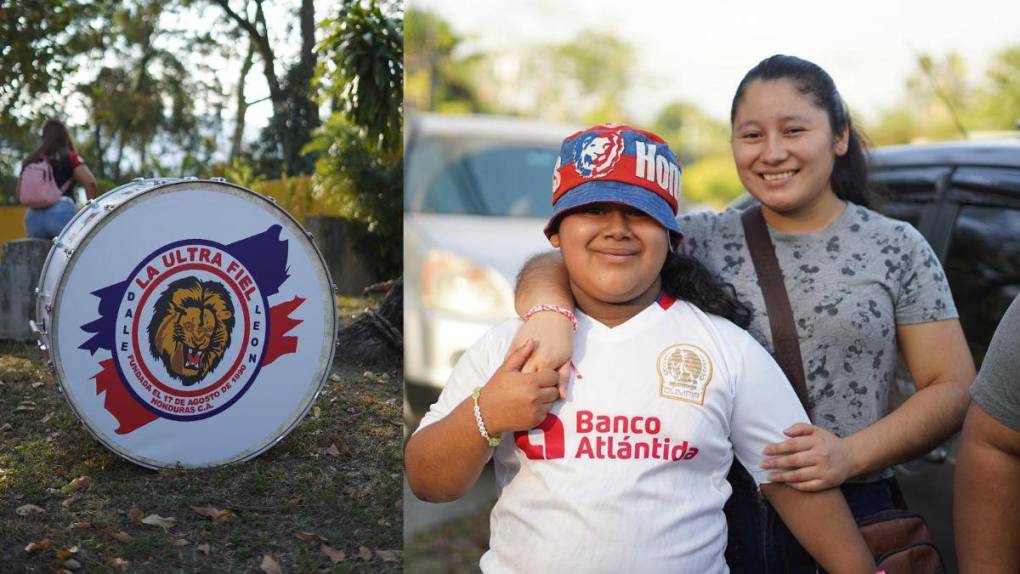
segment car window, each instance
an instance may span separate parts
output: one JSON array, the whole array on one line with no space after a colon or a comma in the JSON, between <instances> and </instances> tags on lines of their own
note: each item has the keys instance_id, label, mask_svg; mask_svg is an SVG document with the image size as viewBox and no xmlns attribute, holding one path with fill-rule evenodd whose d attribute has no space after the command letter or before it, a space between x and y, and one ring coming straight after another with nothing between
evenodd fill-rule
<instances>
[{"instance_id":1,"label":"car window","mask_svg":"<svg viewBox=\"0 0 1020 574\"><path fill-rule=\"evenodd\" d=\"M1020 292L1020 206L1014 205L962 205L957 219L945 264L945 268L961 318L961 323L979 366L999 320L1011 302Z\"/></svg>"},{"instance_id":2,"label":"car window","mask_svg":"<svg viewBox=\"0 0 1020 574\"><path fill-rule=\"evenodd\" d=\"M405 211L413 212L547 218L551 213L550 199L552 171L556 161L558 149L554 144L523 144L492 141L427 138L417 142L409 152L406 180Z\"/></svg>"}]
</instances>

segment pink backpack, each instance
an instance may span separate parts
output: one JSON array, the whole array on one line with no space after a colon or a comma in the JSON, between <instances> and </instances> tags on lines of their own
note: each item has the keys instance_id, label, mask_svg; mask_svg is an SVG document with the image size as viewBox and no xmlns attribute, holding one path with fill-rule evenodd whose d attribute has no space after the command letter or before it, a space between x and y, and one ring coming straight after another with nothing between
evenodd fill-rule
<instances>
[{"instance_id":1,"label":"pink backpack","mask_svg":"<svg viewBox=\"0 0 1020 574\"><path fill-rule=\"evenodd\" d=\"M50 207L58 201L73 182L73 178L69 178L61 188L56 185L52 169L48 161L44 158L25 167L21 175L19 194L19 202L25 206L38 209Z\"/></svg>"}]
</instances>

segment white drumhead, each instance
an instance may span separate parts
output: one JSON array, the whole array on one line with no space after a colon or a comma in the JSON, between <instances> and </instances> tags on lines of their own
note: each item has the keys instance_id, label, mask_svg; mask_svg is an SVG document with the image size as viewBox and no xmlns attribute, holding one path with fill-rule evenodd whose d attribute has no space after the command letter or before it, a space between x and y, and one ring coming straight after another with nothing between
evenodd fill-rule
<instances>
[{"instance_id":1,"label":"white drumhead","mask_svg":"<svg viewBox=\"0 0 1020 574\"><path fill-rule=\"evenodd\" d=\"M321 256L302 228L273 202L243 188L212 181L181 180L148 189L110 207L111 211L78 241L57 282L48 329L53 362L66 397L77 415L101 442L123 457L146 467L208 467L250 458L264 451L288 433L308 411L329 372L335 338L335 304L331 283Z\"/></svg>"}]
</instances>

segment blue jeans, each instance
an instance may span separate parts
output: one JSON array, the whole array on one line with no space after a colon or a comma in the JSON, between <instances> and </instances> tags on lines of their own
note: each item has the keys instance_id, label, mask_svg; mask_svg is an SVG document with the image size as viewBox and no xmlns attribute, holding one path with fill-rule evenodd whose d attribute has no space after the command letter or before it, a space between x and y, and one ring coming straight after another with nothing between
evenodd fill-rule
<instances>
[{"instance_id":1,"label":"blue jeans","mask_svg":"<svg viewBox=\"0 0 1020 574\"><path fill-rule=\"evenodd\" d=\"M24 220L26 230L28 237L50 240L57 236L76 213L75 203L69 198L64 196L53 205L47 208L40 209L28 208Z\"/></svg>"},{"instance_id":2,"label":"blue jeans","mask_svg":"<svg viewBox=\"0 0 1020 574\"><path fill-rule=\"evenodd\" d=\"M757 487L752 476L735 460L728 478L734 491L725 507L729 532L726 559L732 574L814 574L820 570L810 555L799 543L769 503L759 497ZM840 487L855 519L895 508L892 479L866 483L847 483Z\"/></svg>"}]
</instances>

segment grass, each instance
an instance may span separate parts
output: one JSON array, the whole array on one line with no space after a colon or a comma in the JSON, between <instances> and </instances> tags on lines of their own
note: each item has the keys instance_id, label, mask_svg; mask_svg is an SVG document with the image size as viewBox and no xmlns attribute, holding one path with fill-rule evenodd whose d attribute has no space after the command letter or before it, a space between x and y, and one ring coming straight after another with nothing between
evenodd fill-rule
<instances>
[{"instance_id":1,"label":"grass","mask_svg":"<svg viewBox=\"0 0 1020 574\"><path fill-rule=\"evenodd\" d=\"M45 366L46 356L29 344L0 341L0 563L4 572L53 572L76 564L66 562L59 550L78 548L71 557L86 572L116 571L117 560L128 561L128 572L258 572L264 556L270 554L286 572L402 572L402 529L401 372L398 360L389 368L375 367L371 372L353 365L334 365L330 379L308 417L278 445L252 461L204 471L148 470L122 460L95 441L66 405L53 376ZM379 299L343 299L340 312L345 322ZM216 522L193 511L192 506L231 510L235 516ZM140 516L174 517L177 521L168 529L139 522ZM322 543L344 553L346 558L335 563L321 551ZM31 503L44 511L21 517L16 510ZM49 548L28 553L25 546L47 538ZM86 484L75 489L72 480L87 475Z\"/></svg>"},{"instance_id":2,"label":"grass","mask_svg":"<svg viewBox=\"0 0 1020 574\"><path fill-rule=\"evenodd\" d=\"M490 530L489 526L490 506L475 512L460 516L425 530L405 542L404 553L408 574L460 574L477 573L479 561L482 555L488 548Z\"/></svg>"}]
</instances>

